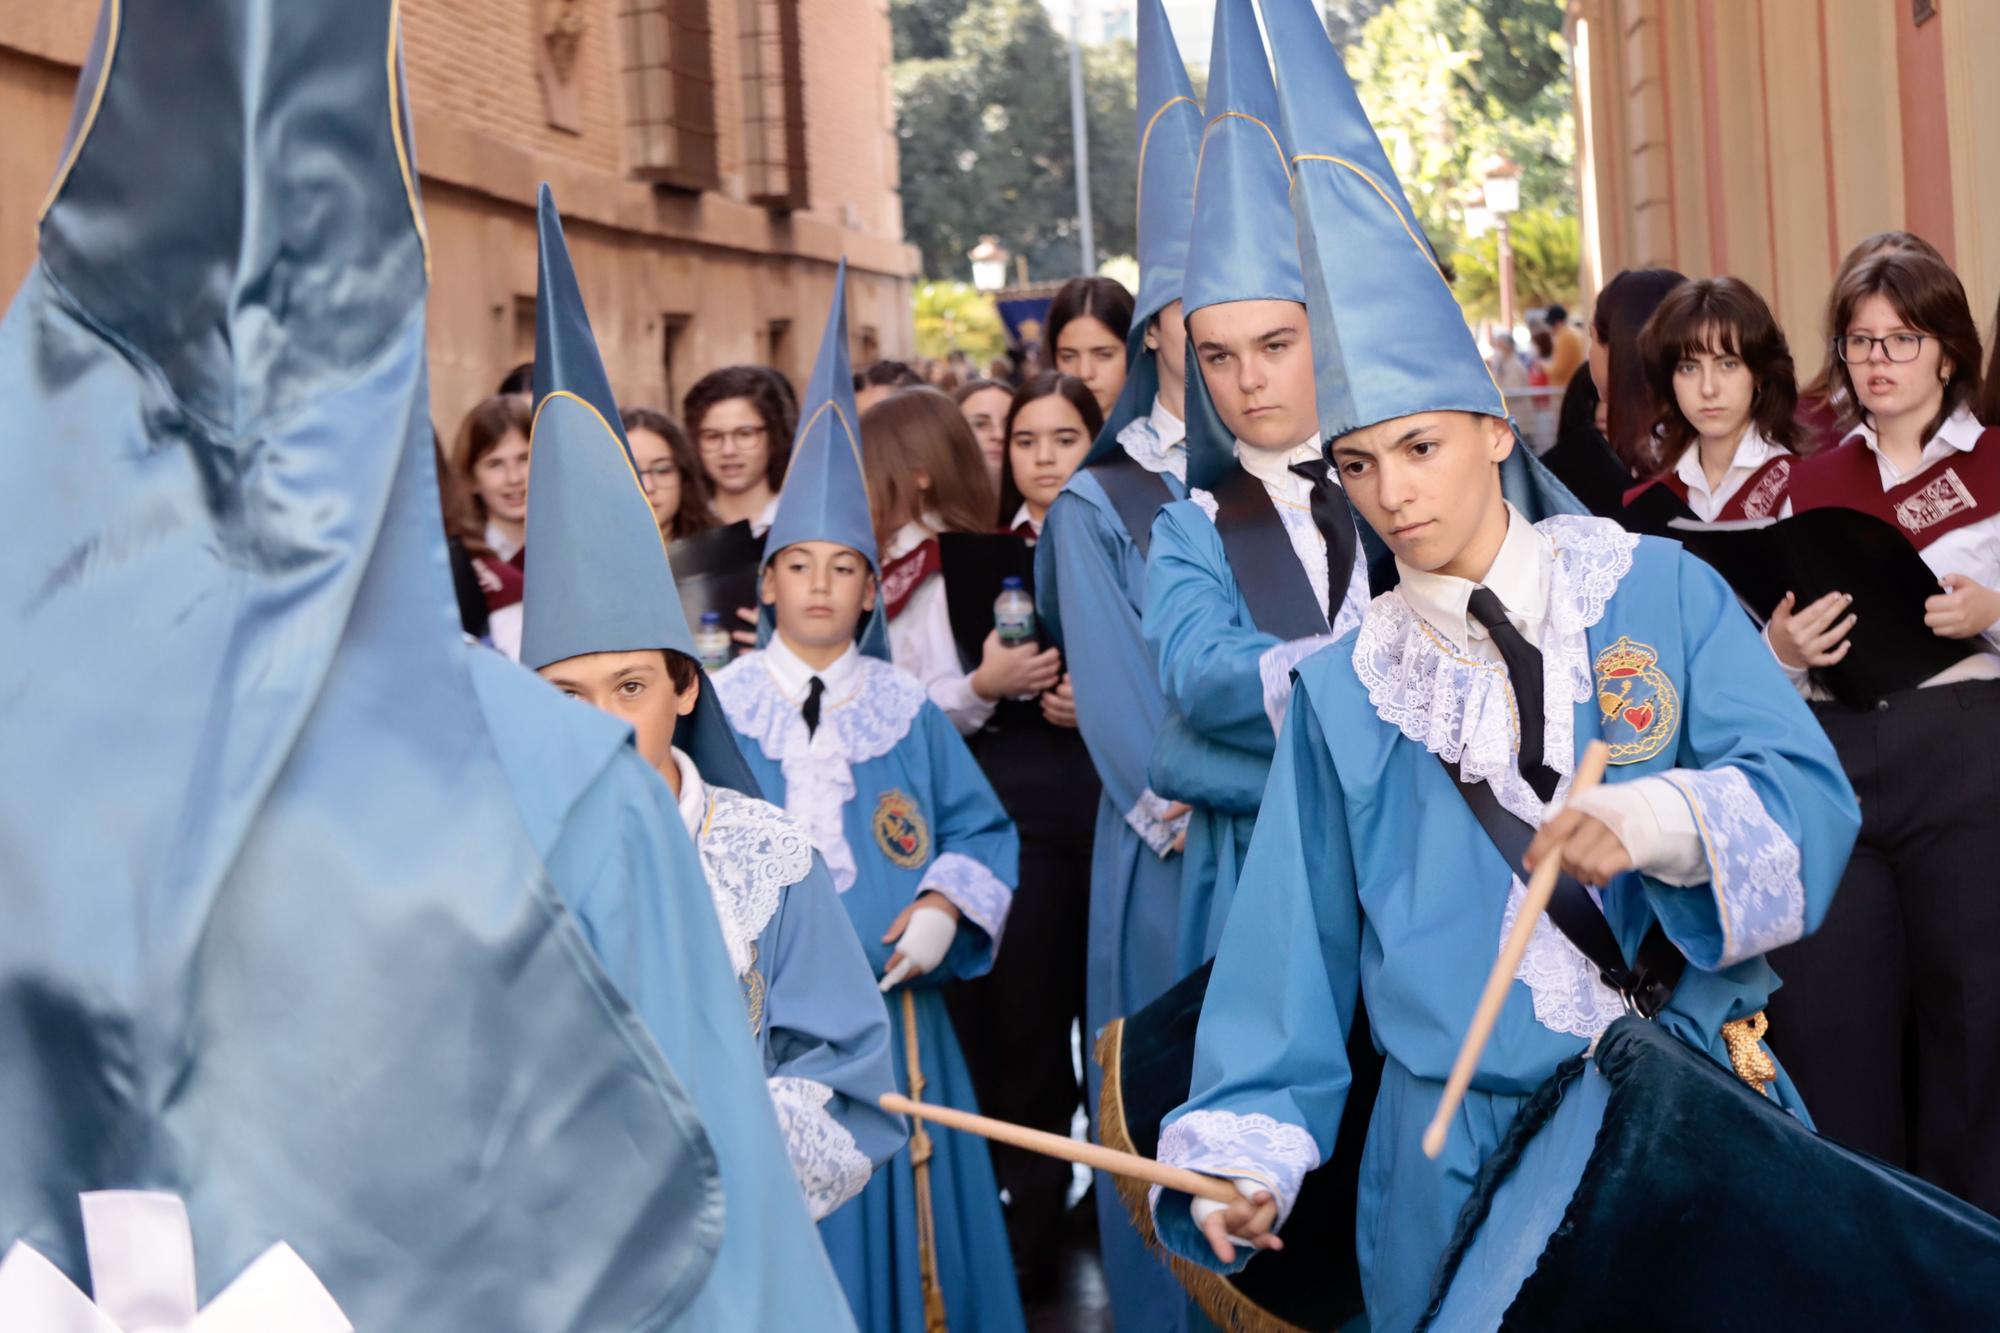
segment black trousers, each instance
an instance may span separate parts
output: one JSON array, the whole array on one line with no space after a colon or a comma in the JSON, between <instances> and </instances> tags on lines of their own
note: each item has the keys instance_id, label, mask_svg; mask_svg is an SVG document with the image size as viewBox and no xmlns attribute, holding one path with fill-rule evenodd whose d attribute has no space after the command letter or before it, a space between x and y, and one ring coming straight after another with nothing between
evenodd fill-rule
<instances>
[{"instance_id":1,"label":"black trousers","mask_svg":"<svg viewBox=\"0 0 2000 1333\"><path fill-rule=\"evenodd\" d=\"M1770 1039L1822 1134L1908 1169L1991 1213L2000 1214L2000 681L1980 681L1900 692L1865 712L1825 703L1814 707L1859 797L1863 817L1858 842L1826 919L1815 935L1770 956L1783 984L1769 1005Z\"/></svg>"},{"instance_id":2,"label":"black trousers","mask_svg":"<svg viewBox=\"0 0 2000 1333\"><path fill-rule=\"evenodd\" d=\"M1003 705L993 725L973 739L975 753L1017 826L1021 838L1020 878L995 964L987 976L950 987L946 999L982 1111L994 1117L1067 1136L1082 1096L1072 1052L1072 1031L1082 1022L1092 836L1099 790L1094 771L1077 732L1050 727L1033 704ZM1009 1197L1006 1218L1017 1269L1029 1285L1053 1280L1060 1252L1071 1169L1067 1163L994 1143L991 1154L997 1182Z\"/></svg>"}]
</instances>

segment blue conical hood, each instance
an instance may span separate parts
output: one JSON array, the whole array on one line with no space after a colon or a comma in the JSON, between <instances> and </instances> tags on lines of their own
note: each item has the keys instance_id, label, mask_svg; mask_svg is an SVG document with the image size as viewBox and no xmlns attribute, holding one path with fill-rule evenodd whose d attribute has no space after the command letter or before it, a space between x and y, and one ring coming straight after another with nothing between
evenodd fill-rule
<instances>
[{"instance_id":1,"label":"blue conical hood","mask_svg":"<svg viewBox=\"0 0 2000 1333\"><path fill-rule=\"evenodd\" d=\"M1360 427L1422 411L1453 409L1504 417L1508 412L1343 66L1311 0L1263 0L1277 71L1283 138L1297 178L1292 198L1305 277L1317 381L1317 403L1323 438L1329 441Z\"/></svg>"},{"instance_id":2,"label":"blue conical hood","mask_svg":"<svg viewBox=\"0 0 2000 1333\"><path fill-rule=\"evenodd\" d=\"M583 654L665 649L700 658L676 588L663 537L638 477L579 288L551 191L543 184L538 197L539 269L530 488L521 662L535 670ZM759 791L704 673L695 711L677 727L675 740L710 782L759 795Z\"/></svg>"},{"instance_id":3,"label":"blue conical hood","mask_svg":"<svg viewBox=\"0 0 2000 1333\"><path fill-rule=\"evenodd\" d=\"M785 548L806 541L828 541L857 550L879 574L880 567L862 461L858 416L853 392L846 312L846 262L843 257L837 271L833 299L804 401L787 471L763 553L766 564ZM863 650L887 660L889 655L882 614L866 615L860 632Z\"/></svg>"},{"instance_id":4,"label":"blue conical hood","mask_svg":"<svg viewBox=\"0 0 2000 1333\"><path fill-rule=\"evenodd\" d=\"M1132 420L1149 414L1159 389L1153 354L1145 348L1146 327L1159 311L1183 296L1193 212L1195 166L1203 128L1202 117L1161 0L1140 0L1137 17L1138 253L1141 280L1128 343L1128 371L1125 385L1085 463L1096 463L1118 451L1117 436Z\"/></svg>"}]
</instances>

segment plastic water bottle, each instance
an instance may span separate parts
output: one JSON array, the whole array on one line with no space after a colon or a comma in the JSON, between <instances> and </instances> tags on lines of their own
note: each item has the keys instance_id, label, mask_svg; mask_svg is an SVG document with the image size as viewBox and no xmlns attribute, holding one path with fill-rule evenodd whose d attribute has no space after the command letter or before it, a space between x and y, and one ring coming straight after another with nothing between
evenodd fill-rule
<instances>
[{"instance_id":1,"label":"plastic water bottle","mask_svg":"<svg viewBox=\"0 0 2000 1333\"><path fill-rule=\"evenodd\" d=\"M720 613L715 611L702 612L699 628L693 637L698 658L703 668L712 672L728 665L732 657L733 642L730 634L724 627Z\"/></svg>"},{"instance_id":2,"label":"plastic water bottle","mask_svg":"<svg viewBox=\"0 0 2000 1333\"><path fill-rule=\"evenodd\" d=\"M995 627L1001 644L1010 647L1032 642L1036 632L1034 602L1024 588L1022 579L1014 576L1003 577L1001 592L995 602Z\"/></svg>"}]
</instances>

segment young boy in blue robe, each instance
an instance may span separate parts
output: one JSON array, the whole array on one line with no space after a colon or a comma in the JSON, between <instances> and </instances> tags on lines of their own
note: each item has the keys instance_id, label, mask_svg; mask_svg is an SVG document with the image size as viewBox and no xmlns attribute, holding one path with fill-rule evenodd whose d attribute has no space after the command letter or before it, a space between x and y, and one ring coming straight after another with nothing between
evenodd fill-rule
<instances>
[{"instance_id":1,"label":"young boy in blue robe","mask_svg":"<svg viewBox=\"0 0 2000 1333\"><path fill-rule=\"evenodd\" d=\"M1018 851L1014 828L956 730L915 678L889 664L881 617L874 614L877 568L848 368L843 269L803 411L792 462L767 541L762 599L774 632L764 648L741 657L715 676L718 694L760 787L804 826L823 857L879 982L897 1039L894 1063L898 1089L908 1092L911 1054L905 1043L906 994L925 1100L976 1111L970 1078L950 1026L938 983L979 975L992 965L1009 909ZM926 1322L920 1233L929 1230L944 1308L952 1330L1019 1330L1024 1326L998 1193L985 1143L969 1135L938 1134L927 1167L932 1226L920 1222L911 1156L900 1153L851 1201L821 1221L821 1233L859 1325L872 1333L922 1333Z\"/></svg>"},{"instance_id":2,"label":"young boy in blue robe","mask_svg":"<svg viewBox=\"0 0 2000 1333\"><path fill-rule=\"evenodd\" d=\"M1176 944L1187 807L1162 798L1149 787L1149 761L1167 713L1152 652L1141 633L1146 555L1154 515L1162 505L1185 497L1185 333L1180 311L1201 116L1160 0L1142 0L1138 16L1139 261L1141 274L1124 390L1087 458L1051 506L1036 551L1037 614L1062 645L1078 702L1078 724L1102 785L1092 854L1084 1049L1106 1024L1149 1003L1178 978ZM1188 1304L1183 1289L1135 1232L1109 1175L1098 1174L1096 1196L1101 1251L1112 1308L1119 1326L1163 1331L1177 1327ZM1095 1117L1102 1071L1087 1060L1088 1103Z\"/></svg>"},{"instance_id":3,"label":"young boy in blue robe","mask_svg":"<svg viewBox=\"0 0 2000 1333\"><path fill-rule=\"evenodd\" d=\"M639 755L665 780L658 789L696 844L734 976L742 990L791 1161L816 1221L856 1194L905 1140L901 1125L876 1100L892 1088L890 1029L861 947L805 832L783 811L761 799L698 660L657 525L636 477L552 201L545 187L541 195L534 474L538 496L528 521L538 550L524 600L522 661L559 690L631 723Z\"/></svg>"},{"instance_id":4,"label":"young boy in blue robe","mask_svg":"<svg viewBox=\"0 0 2000 1333\"><path fill-rule=\"evenodd\" d=\"M1368 591L1351 513L1318 450L1310 335L1288 196L1291 170L1275 139L1276 98L1251 0L1222 0L1217 9L1184 295L1190 360L1200 371L1187 377L1189 498L1167 506L1155 521L1146 577L1144 627L1174 719L1161 738L1154 766L1165 794L1194 804L1183 871L1177 976L1209 958L1235 891L1275 738L1267 697L1283 689L1291 663L1357 622Z\"/></svg>"},{"instance_id":5,"label":"young boy in blue robe","mask_svg":"<svg viewBox=\"0 0 2000 1333\"><path fill-rule=\"evenodd\" d=\"M1180 1256L1227 1270L1241 1264L1244 1244L1273 1249L1305 1174L1330 1155L1350 1080L1344 1040L1361 999L1386 1062L1361 1163L1356 1245L1372 1328L1407 1330L1421 1317L1463 1201L1526 1096L1626 1011L1626 1000L1549 920L1540 921L1438 1162L1424 1157L1419 1140L1524 889L1454 781L1485 784L1503 810L1536 829L1523 870L1560 850L1563 868L1594 893L1628 959L1656 924L1687 964L1657 1022L1802 1115L1789 1083L1754 1040L1775 978L1761 955L1812 930L1827 906L1858 824L1854 798L1822 733L1793 697L1725 584L1674 543L1632 536L1608 521L1562 515L1532 525L1503 495L1503 471L1516 444L1505 410L1309 0L1267 0L1288 149L1301 174L1295 196L1318 359L1320 425L1353 503L1394 555L1399 580L1337 644L1301 662L1239 894L1223 933L1200 1024L1191 1097L1162 1129L1160 1160L1235 1181L1244 1197L1230 1206L1155 1193L1160 1236ZM1605 785L1565 803L1578 755L1594 736L1611 745Z\"/></svg>"}]
</instances>

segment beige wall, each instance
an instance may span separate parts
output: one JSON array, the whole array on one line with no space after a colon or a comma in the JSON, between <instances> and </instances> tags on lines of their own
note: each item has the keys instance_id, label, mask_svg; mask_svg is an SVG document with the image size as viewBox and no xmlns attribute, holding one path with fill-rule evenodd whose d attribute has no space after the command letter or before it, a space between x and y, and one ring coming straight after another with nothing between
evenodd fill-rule
<instances>
[{"instance_id":1,"label":"beige wall","mask_svg":"<svg viewBox=\"0 0 2000 1333\"><path fill-rule=\"evenodd\" d=\"M404 0L405 58L433 263L429 342L434 418L448 438L462 414L531 351L535 274L534 196L544 179L554 188L614 389L627 403L668 406L668 331L679 327L671 355L676 394L709 368L740 361L773 361L804 386L829 301L835 263L845 253L851 265L850 328L857 348L872 339L884 356L913 352L909 297L920 259L903 241L889 75L888 0L802 0L800 22L806 100L808 207L788 214L747 202L738 58L740 0L710 0L720 188L699 193L652 187L625 171L613 0L584 0L585 30L573 80L578 93L577 133L550 124L537 75L540 0ZM75 78L95 17L90 4L0 0L0 295L9 295L33 257L35 215L63 140ZM774 350L771 326L787 320L790 328Z\"/></svg>"},{"instance_id":2,"label":"beige wall","mask_svg":"<svg viewBox=\"0 0 2000 1333\"><path fill-rule=\"evenodd\" d=\"M1579 184L1596 196L1595 219L1586 217L1586 266L1594 255L1603 272L1585 272L1591 289L1622 268L1664 264L1695 276L1729 272L1759 288L1784 324L1803 375L1824 362L1822 323L1830 275L1849 246L1877 230L1908 226L1937 243L1958 268L1983 327L1989 324L2000 281L2000 162L1978 148L1979 131L2000 121L2000 84L1987 73L2000 59L2000 4L1989 0L1936 0L1937 17L1916 27L1908 0L1569 0L1570 41L1591 67L1579 73Z\"/></svg>"}]
</instances>

